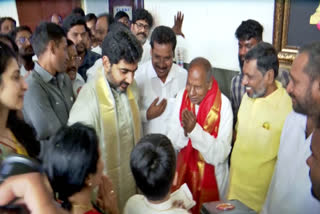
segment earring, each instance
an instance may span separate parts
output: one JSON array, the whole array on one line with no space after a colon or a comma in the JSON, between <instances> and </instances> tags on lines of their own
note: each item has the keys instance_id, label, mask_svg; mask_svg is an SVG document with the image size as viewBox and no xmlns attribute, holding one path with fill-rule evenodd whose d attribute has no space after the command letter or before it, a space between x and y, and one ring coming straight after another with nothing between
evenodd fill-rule
<instances>
[{"instance_id":1,"label":"earring","mask_svg":"<svg viewBox=\"0 0 320 214\"><path fill-rule=\"evenodd\" d=\"M92 185L92 183L90 181L88 185L91 187Z\"/></svg>"}]
</instances>

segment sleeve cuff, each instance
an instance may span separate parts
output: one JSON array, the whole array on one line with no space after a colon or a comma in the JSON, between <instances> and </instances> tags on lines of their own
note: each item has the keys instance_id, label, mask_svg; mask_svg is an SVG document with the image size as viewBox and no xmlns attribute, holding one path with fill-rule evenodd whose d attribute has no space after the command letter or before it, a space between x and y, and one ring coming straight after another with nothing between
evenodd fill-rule
<instances>
[{"instance_id":1,"label":"sleeve cuff","mask_svg":"<svg viewBox=\"0 0 320 214\"><path fill-rule=\"evenodd\" d=\"M201 144L201 140L197 140L197 138L200 138L198 137L202 135L200 134L203 130L201 126L197 123L196 124L196 125L192 131L188 135L192 142L193 147L197 149L200 149L197 147L202 147L202 146L198 144Z\"/></svg>"},{"instance_id":2,"label":"sleeve cuff","mask_svg":"<svg viewBox=\"0 0 320 214\"><path fill-rule=\"evenodd\" d=\"M205 132L201 126L197 123L196 124L196 125L192 132L188 134L192 142L192 146L196 149L201 152L205 152L208 148L209 144L208 143L208 139L204 138L203 133L204 132Z\"/></svg>"},{"instance_id":3,"label":"sleeve cuff","mask_svg":"<svg viewBox=\"0 0 320 214\"><path fill-rule=\"evenodd\" d=\"M146 116L147 112L146 110L141 110L140 113L141 117L141 121L143 122L147 122L147 114Z\"/></svg>"}]
</instances>

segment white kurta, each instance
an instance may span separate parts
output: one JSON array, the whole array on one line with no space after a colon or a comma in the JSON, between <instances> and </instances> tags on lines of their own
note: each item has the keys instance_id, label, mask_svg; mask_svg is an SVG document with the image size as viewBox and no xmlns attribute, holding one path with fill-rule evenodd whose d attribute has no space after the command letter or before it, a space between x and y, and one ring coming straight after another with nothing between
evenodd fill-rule
<instances>
[{"instance_id":1,"label":"white kurta","mask_svg":"<svg viewBox=\"0 0 320 214\"><path fill-rule=\"evenodd\" d=\"M33 70L27 71L24 66L25 65L21 65L20 70L20 75L24 77L25 79L32 71Z\"/></svg>"},{"instance_id":2,"label":"white kurta","mask_svg":"<svg viewBox=\"0 0 320 214\"><path fill-rule=\"evenodd\" d=\"M231 148L232 131L233 119L233 115L231 106L230 102L226 96L221 93L221 102L220 123L217 138L215 138L208 133L203 130L201 126L197 123L195 127L192 132L188 134L188 137L185 137L183 128L181 127L179 117L180 108L182 100L183 90L178 93L175 106L169 126L169 132L168 136L176 149L179 150L187 146L189 138L191 139L193 148L199 151L203 157L206 162L215 166L215 174L219 191L220 200L225 198L225 197L228 180L228 158ZM198 112L199 106L196 104L196 115Z\"/></svg>"},{"instance_id":3,"label":"white kurta","mask_svg":"<svg viewBox=\"0 0 320 214\"><path fill-rule=\"evenodd\" d=\"M310 147L312 136L311 134L306 140L305 136L307 117L304 115L296 113L293 110L287 117L282 131L279 150L278 153L278 159L275 168L271 183L269 187L267 197L262 210L261 214L287 213L294 214L300 214L304 213L313 214L320 213L320 202L313 197L311 193L311 182L309 176L309 168L306 163L307 158L311 155Z\"/></svg>"},{"instance_id":4,"label":"white kurta","mask_svg":"<svg viewBox=\"0 0 320 214\"><path fill-rule=\"evenodd\" d=\"M152 133L160 133L166 135L168 132L168 124L172 115L176 97L178 92L185 87L187 78L187 71L173 63L165 82L164 84L158 77L150 59L149 61L145 63L136 71L135 78L139 89L140 101L140 108L141 120L143 123L143 129L144 135ZM163 99L167 99L167 105L165 111L158 117L151 120L147 120L146 113L151 104L159 96L159 102Z\"/></svg>"},{"instance_id":5,"label":"white kurta","mask_svg":"<svg viewBox=\"0 0 320 214\"><path fill-rule=\"evenodd\" d=\"M85 82L81 75L78 73L77 72L76 77L73 81L72 79L72 84L74 95L77 96L80 91L79 89L85 84Z\"/></svg>"},{"instance_id":6,"label":"white kurta","mask_svg":"<svg viewBox=\"0 0 320 214\"><path fill-rule=\"evenodd\" d=\"M102 50L100 46L99 45L95 47L90 50L94 52L101 55L102 54Z\"/></svg>"}]
</instances>

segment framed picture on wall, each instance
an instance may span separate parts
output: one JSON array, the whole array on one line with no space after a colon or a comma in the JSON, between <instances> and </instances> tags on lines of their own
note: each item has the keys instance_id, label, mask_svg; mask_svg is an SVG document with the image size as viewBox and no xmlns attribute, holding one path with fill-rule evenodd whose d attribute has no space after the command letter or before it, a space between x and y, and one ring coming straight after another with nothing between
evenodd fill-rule
<instances>
[{"instance_id":1,"label":"framed picture on wall","mask_svg":"<svg viewBox=\"0 0 320 214\"><path fill-rule=\"evenodd\" d=\"M320 41L320 32L317 28L317 24L310 24L310 18L315 14L318 7L320 13L320 0L275 0L274 30L273 37L273 43L275 47L279 52L278 56L280 62L286 64L291 65L293 60L298 52L298 48L305 44L315 41Z\"/></svg>"},{"instance_id":2,"label":"framed picture on wall","mask_svg":"<svg viewBox=\"0 0 320 214\"><path fill-rule=\"evenodd\" d=\"M131 21L132 19L132 12L136 9L140 8L144 8L144 0L109 0L109 13L113 15L111 16L115 16L116 13L120 11L123 11L127 13Z\"/></svg>"}]
</instances>

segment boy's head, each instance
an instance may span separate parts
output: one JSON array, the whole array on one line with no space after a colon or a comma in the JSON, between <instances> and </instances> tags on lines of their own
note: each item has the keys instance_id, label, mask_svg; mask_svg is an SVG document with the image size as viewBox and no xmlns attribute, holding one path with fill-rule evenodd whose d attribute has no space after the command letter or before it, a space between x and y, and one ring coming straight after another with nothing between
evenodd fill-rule
<instances>
[{"instance_id":1,"label":"boy's head","mask_svg":"<svg viewBox=\"0 0 320 214\"><path fill-rule=\"evenodd\" d=\"M142 138L132 151L130 163L131 169L137 185L144 195L148 200L155 201L160 200L166 197L169 192L175 173L176 160L175 153L174 149L169 139L165 136L161 134L151 134Z\"/></svg>"}]
</instances>

